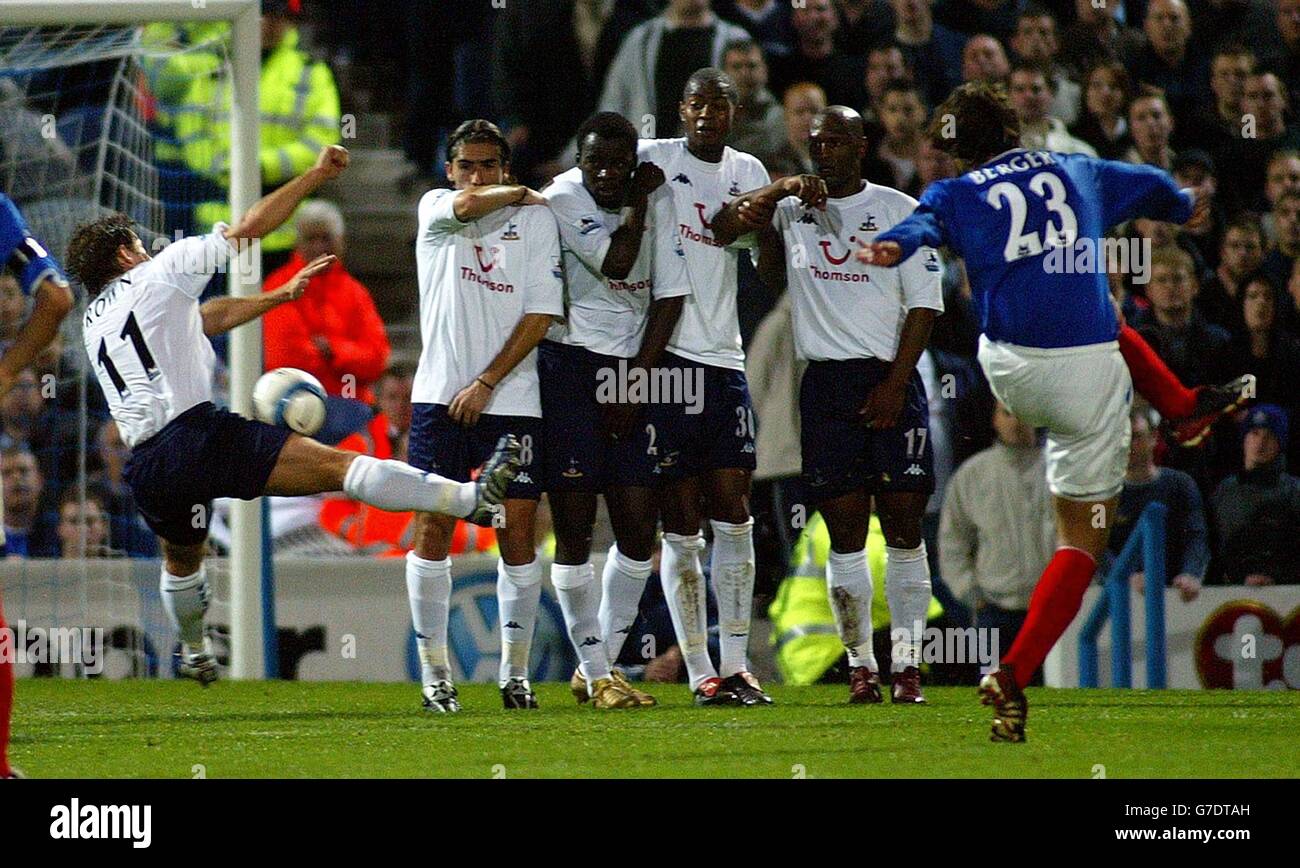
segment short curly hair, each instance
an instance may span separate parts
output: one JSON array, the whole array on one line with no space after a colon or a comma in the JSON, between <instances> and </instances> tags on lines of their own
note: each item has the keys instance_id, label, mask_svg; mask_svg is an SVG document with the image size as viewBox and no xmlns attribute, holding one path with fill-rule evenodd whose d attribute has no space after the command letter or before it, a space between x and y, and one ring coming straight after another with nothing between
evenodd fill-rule
<instances>
[{"instance_id":1,"label":"short curly hair","mask_svg":"<svg viewBox=\"0 0 1300 868\"><path fill-rule=\"evenodd\" d=\"M936 148L967 164L977 166L1006 151L1020 146L1020 124L1003 87L983 81L975 81L964 84L953 91L936 110L927 129L927 136Z\"/></svg>"},{"instance_id":2,"label":"short curly hair","mask_svg":"<svg viewBox=\"0 0 1300 868\"><path fill-rule=\"evenodd\" d=\"M116 261L117 250L123 246L131 247L138 236L133 229L134 223L126 214L115 213L76 227L68 246L67 267L72 276L84 286L90 299L95 297L106 284L123 273Z\"/></svg>"}]
</instances>

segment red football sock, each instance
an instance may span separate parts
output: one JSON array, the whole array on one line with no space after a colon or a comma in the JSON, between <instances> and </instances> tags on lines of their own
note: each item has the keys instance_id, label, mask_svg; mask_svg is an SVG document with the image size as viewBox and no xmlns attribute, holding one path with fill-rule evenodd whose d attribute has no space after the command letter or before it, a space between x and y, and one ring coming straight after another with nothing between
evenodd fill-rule
<instances>
[{"instance_id":1,"label":"red football sock","mask_svg":"<svg viewBox=\"0 0 1300 868\"><path fill-rule=\"evenodd\" d=\"M1137 331L1130 326L1124 324L1120 329L1118 340L1121 353L1129 369L1136 391L1149 401L1162 416L1169 419L1183 419L1194 413L1196 398L1195 390L1187 388L1169 368Z\"/></svg>"},{"instance_id":2,"label":"red football sock","mask_svg":"<svg viewBox=\"0 0 1300 868\"><path fill-rule=\"evenodd\" d=\"M3 614L4 609L0 608L0 638L0 666L0 778L7 777L11 771L8 761L7 750L10 734L10 718L14 695L14 665L12 657L16 654L11 637L2 637L7 627Z\"/></svg>"},{"instance_id":3,"label":"red football sock","mask_svg":"<svg viewBox=\"0 0 1300 868\"><path fill-rule=\"evenodd\" d=\"M1031 597L1027 617L1010 649L1000 661L1011 668L1016 681L1022 689L1027 685L1052 648L1079 611L1083 596L1091 581L1096 568L1096 562L1089 554L1078 548L1064 547L1058 549L1044 571Z\"/></svg>"}]
</instances>

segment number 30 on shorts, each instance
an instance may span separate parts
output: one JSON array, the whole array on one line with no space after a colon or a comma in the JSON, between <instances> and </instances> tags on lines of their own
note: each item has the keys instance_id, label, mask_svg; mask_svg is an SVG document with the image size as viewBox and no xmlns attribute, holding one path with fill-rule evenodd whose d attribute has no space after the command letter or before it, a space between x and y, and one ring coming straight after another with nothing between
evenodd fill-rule
<instances>
[{"instance_id":1,"label":"number 30 on shorts","mask_svg":"<svg viewBox=\"0 0 1300 868\"><path fill-rule=\"evenodd\" d=\"M738 419L738 426L735 432L735 436L742 438L751 438L756 436L755 418L752 409L744 406L738 406L734 408Z\"/></svg>"}]
</instances>

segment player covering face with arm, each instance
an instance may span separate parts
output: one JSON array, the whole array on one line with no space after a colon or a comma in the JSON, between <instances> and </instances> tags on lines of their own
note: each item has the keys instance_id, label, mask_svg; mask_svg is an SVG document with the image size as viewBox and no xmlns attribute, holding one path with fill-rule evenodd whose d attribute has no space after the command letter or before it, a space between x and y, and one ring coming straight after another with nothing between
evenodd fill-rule
<instances>
[{"instance_id":1,"label":"player covering face with arm","mask_svg":"<svg viewBox=\"0 0 1300 868\"><path fill-rule=\"evenodd\" d=\"M858 265L849 256L857 243L905 218L916 202L899 191L865 182L860 171L867 145L861 117L854 110L836 105L819 114L812 122L811 154L827 194L818 207L796 199L796 190L755 194L762 202L749 213L765 213L775 197L775 220L761 231L759 273L773 289L791 288L792 296L796 352L809 363L800 388L803 482L827 523L832 545L827 564L827 584L837 625L849 655L852 702L881 702L876 662L871 643L872 581L865 550L873 495L885 535L888 599L897 642L892 656L894 702L924 703L919 674L920 633L930 601L930 579L921 528L925 505L934 488L931 451L928 447L928 400L916 367L942 303L939 260L934 250L921 249L897 271Z\"/></svg>"},{"instance_id":2,"label":"player covering face with arm","mask_svg":"<svg viewBox=\"0 0 1300 868\"><path fill-rule=\"evenodd\" d=\"M73 297L59 266L43 245L33 237L16 205L5 194L0 194L0 269L8 270L15 276L23 293L34 297L32 312L0 359L0 397L8 392L21 372L50 344L64 319L73 307ZM0 780L18 775L9 764L7 751L14 690L14 665L10 655L0 655L0 716ZM7 629L0 599L0 634ZM0 508L0 545L3 544L3 512Z\"/></svg>"},{"instance_id":3,"label":"player covering face with arm","mask_svg":"<svg viewBox=\"0 0 1300 868\"><path fill-rule=\"evenodd\" d=\"M486 523L513 470L511 450L504 447L475 486L420 472L408 465L326 447L314 440L219 409L212 402L213 349L207 338L234 328L301 294L311 276L332 263L326 256L308 265L283 290L247 298L218 298L200 306L199 298L213 275L226 269L235 253L280 226L307 195L343 172L349 159L345 149L332 145L322 150L312 169L260 200L232 227L218 225L210 235L178 241L151 258L125 215L113 215L78 228L69 246L70 267L90 296L82 325L85 347L111 412L132 454L123 473L146 521L163 542L164 560L161 589L164 606L184 646L178 671L208 684L216 678L215 662L204 647L203 618L209 594L203 564L212 499L219 497L293 496L338 491L381 509L441 511Z\"/></svg>"}]
</instances>

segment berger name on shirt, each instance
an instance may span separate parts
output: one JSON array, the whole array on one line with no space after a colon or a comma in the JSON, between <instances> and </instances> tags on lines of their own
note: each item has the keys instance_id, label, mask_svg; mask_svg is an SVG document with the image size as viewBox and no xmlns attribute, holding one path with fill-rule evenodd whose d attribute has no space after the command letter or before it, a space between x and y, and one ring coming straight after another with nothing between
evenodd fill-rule
<instances>
[{"instance_id":1,"label":"berger name on shirt","mask_svg":"<svg viewBox=\"0 0 1300 868\"><path fill-rule=\"evenodd\" d=\"M998 164L987 168L977 169L967 173L967 177L976 184L983 184L1000 177L1027 171L1049 165L1058 165L1051 153L1046 151L1027 151Z\"/></svg>"}]
</instances>

